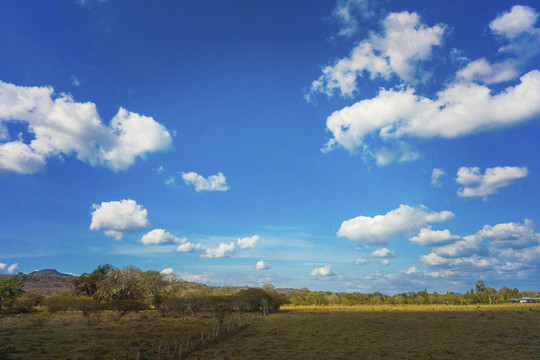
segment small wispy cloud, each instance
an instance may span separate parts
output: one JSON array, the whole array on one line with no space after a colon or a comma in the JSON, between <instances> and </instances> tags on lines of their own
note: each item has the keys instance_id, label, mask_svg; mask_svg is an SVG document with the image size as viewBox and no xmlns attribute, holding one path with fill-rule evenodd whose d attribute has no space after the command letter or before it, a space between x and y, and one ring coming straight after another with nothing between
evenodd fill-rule
<instances>
[{"instance_id":1,"label":"small wispy cloud","mask_svg":"<svg viewBox=\"0 0 540 360\"><path fill-rule=\"evenodd\" d=\"M18 263L16 263L9 265L4 263L0 263L0 271L5 271L9 274L14 274L19 268Z\"/></svg>"},{"instance_id":2,"label":"small wispy cloud","mask_svg":"<svg viewBox=\"0 0 540 360\"><path fill-rule=\"evenodd\" d=\"M190 185L194 185L197 192L206 191L228 191L229 187L226 182L225 176L220 172L216 175L211 175L206 178L194 172L190 172L186 173L182 172L181 175L185 183Z\"/></svg>"},{"instance_id":3,"label":"small wispy cloud","mask_svg":"<svg viewBox=\"0 0 540 360\"><path fill-rule=\"evenodd\" d=\"M76 87L80 86L81 83L79 79L74 75L71 76L71 81L74 86Z\"/></svg>"},{"instance_id":4,"label":"small wispy cloud","mask_svg":"<svg viewBox=\"0 0 540 360\"><path fill-rule=\"evenodd\" d=\"M435 168L434 168L432 172L431 179L431 185L435 187L441 187L439 180L441 177L447 175L445 171L441 169Z\"/></svg>"}]
</instances>

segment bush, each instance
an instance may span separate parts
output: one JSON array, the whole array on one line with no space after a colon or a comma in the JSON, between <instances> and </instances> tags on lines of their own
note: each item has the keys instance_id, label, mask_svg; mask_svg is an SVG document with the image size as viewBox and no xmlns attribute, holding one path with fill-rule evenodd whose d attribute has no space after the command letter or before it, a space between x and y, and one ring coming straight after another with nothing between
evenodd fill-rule
<instances>
[{"instance_id":1,"label":"bush","mask_svg":"<svg viewBox=\"0 0 540 360\"><path fill-rule=\"evenodd\" d=\"M72 309L73 304L74 300L72 297L59 295L54 295L44 299L43 303L47 308L50 313L55 313L59 311L66 311Z\"/></svg>"},{"instance_id":2,"label":"bush","mask_svg":"<svg viewBox=\"0 0 540 360\"><path fill-rule=\"evenodd\" d=\"M37 306L41 305L45 297L40 294L34 293L23 293L20 297L16 298L13 304L13 309L18 312L23 313L28 313L34 311Z\"/></svg>"}]
</instances>

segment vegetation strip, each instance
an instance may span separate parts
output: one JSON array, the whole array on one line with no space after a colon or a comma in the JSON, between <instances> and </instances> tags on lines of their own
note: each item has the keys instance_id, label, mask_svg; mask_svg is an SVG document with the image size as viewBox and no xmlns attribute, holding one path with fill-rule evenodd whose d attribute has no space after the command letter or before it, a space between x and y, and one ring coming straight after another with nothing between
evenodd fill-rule
<instances>
[{"instance_id":1,"label":"vegetation strip","mask_svg":"<svg viewBox=\"0 0 540 360\"><path fill-rule=\"evenodd\" d=\"M510 299L525 298L534 301L538 294L504 287L498 291L479 282L465 294L412 292L390 296L379 293L372 294L315 292L305 289L276 289L269 284L259 288L212 287L184 281L177 277L131 267L120 269L105 264L89 274L71 278L71 291L53 291L63 288L55 283L55 278L66 278L49 269L45 274L28 274L23 278L18 275L0 278L0 359L31 359L54 358L87 359L208 359L345 358L386 358L398 350L401 358L509 358L537 354L539 350L540 318L540 304L508 304ZM44 293L24 292L26 283L34 280L51 286L35 286ZM410 344L426 348L421 351Z\"/></svg>"}]
</instances>

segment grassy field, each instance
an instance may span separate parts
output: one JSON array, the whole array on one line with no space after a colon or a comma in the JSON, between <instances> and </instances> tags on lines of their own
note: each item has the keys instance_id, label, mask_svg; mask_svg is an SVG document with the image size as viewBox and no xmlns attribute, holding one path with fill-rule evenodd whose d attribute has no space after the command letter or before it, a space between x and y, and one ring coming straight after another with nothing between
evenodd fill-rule
<instances>
[{"instance_id":1,"label":"grassy field","mask_svg":"<svg viewBox=\"0 0 540 360\"><path fill-rule=\"evenodd\" d=\"M528 305L517 304L496 306L384 306L328 307L317 308L309 307L285 308L283 312L272 315L246 329L227 341L194 353L189 359L538 359L540 355L540 304Z\"/></svg>"},{"instance_id":2,"label":"grassy field","mask_svg":"<svg viewBox=\"0 0 540 360\"><path fill-rule=\"evenodd\" d=\"M80 313L65 313L49 314L45 312L22 315L7 315L0 317L0 359L114 359L136 359L140 349L140 359L158 359L158 348L161 343L161 359L178 359L180 344L183 350L182 359L538 359L540 352L540 303L484 306L412 306L298 307L285 307L282 312L261 318L244 315L241 321L237 315L226 318L224 324L229 324L231 330L226 334L214 339L210 336L218 321L210 315L171 317L160 317L156 311L146 311L127 315L119 320L113 312L104 312L98 317L92 316L88 325ZM186 351L188 333L190 337L190 351ZM231 320L236 325L233 331Z\"/></svg>"},{"instance_id":3,"label":"grassy field","mask_svg":"<svg viewBox=\"0 0 540 360\"><path fill-rule=\"evenodd\" d=\"M138 351L141 359L158 359L159 347L161 343L161 359L178 359L181 351L183 359L188 358L189 352L201 347L205 347L233 336L240 329L257 320L258 316L246 315L235 315L226 317L220 328L220 336L215 336L219 322L209 314L201 314L197 316L161 317L157 311L143 311L129 314L119 319L116 313L105 311L98 316L92 316L88 325L81 313L73 312L50 314L46 312L20 315L8 315L0 316L0 359L100 359L136 359ZM189 350L187 348L189 336Z\"/></svg>"}]
</instances>

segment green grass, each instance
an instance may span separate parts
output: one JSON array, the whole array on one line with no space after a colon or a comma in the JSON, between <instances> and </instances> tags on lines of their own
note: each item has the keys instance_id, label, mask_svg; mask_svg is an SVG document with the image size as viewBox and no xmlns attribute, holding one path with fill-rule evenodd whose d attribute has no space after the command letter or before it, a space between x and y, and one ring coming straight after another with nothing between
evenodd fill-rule
<instances>
[{"instance_id":1,"label":"green grass","mask_svg":"<svg viewBox=\"0 0 540 360\"><path fill-rule=\"evenodd\" d=\"M116 359L125 359L127 353L129 359L135 359L140 348L142 359L152 359L152 348L154 348L154 358L158 359L158 346L162 344L162 359L178 359L178 350L175 353L175 342L178 349L181 345L185 359L188 334L190 338L190 351L202 346L207 346L235 333L232 329L227 336L209 340L209 334L217 325L217 320L209 314L202 314L197 316L161 317L157 311L145 311L129 314L119 319L113 312L104 311L98 316L91 316L89 325L80 313L73 312L50 314L46 312L18 315L7 315L0 317L0 359L113 359L116 350ZM224 319L228 324L233 318L238 329L238 315ZM243 324L251 322L251 315L244 315ZM202 332L206 333L200 342Z\"/></svg>"},{"instance_id":2,"label":"green grass","mask_svg":"<svg viewBox=\"0 0 540 360\"><path fill-rule=\"evenodd\" d=\"M513 305L471 306L413 306L288 307L279 313L251 321L251 314L244 315L243 322L250 325L215 339L208 340L208 333L217 321L210 314L176 317L160 317L156 311L144 311L118 319L113 312L103 312L98 318L94 315L88 325L80 313L67 313L49 314L45 312L22 315L7 315L0 317L0 359L113 359L115 346L117 359L136 359L137 348L141 350L141 359L152 359L152 343L154 347L154 359L157 359L158 345L162 344L162 359L178 359L178 352L174 352L175 341L184 348L182 359L537 359L540 352L540 304L517 304ZM189 354L185 350L188 334L191 334L191 348ZM201 331L205 331L204 341L200 342ZM238 315L234 313L234 321L238 324ZM230 323L230 316L224 323Z\"/></svg>"},{"instance_id":3,"label":"green grass","mask_svg":"<svg viewBox=\"0 0 540 360\"><path fill-rule=\"evenodd\" d=\"M272 315L242 331L233 338L192 354L189 359L537 359L540 352L540 305L481 306L377 306L301 308L287 308L284 312Z\"/></svg>"}]
</instances>

